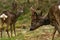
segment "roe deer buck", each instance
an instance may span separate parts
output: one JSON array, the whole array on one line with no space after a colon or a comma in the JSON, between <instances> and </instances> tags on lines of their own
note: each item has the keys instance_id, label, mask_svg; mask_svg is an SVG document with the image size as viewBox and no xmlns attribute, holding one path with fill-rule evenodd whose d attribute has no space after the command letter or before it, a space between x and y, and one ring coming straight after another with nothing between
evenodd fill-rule
<instances>
[{"instance_id":1,"label":"roe deer buck","mask_svg":"<svg viewBox=\"0 0 60 40\"><path fill-rule=\"evenodd\" d=\"M30 27L30 31L32 31L43 25L48 25L48 24L51 24L52 26L54 26L54 32L53 32L52 40L54 40L54 36L57 30L59 34L60 33L60 4L55 4L55 5L51 6L51 8L49 10L48 14L45 15L45 16L39 15L37 13L35 13L35 10L33 14L35 15L35 17L33 16L32 17L34 17L34 18L32 18L32 21L31 21L31 27ZM43 9L40 14L42 14ZM34 13L35 13L35 14ZM36 14L36 15L35 15ZM35 19L34 19L35 18Z\"/></svg>"}]
</instances>

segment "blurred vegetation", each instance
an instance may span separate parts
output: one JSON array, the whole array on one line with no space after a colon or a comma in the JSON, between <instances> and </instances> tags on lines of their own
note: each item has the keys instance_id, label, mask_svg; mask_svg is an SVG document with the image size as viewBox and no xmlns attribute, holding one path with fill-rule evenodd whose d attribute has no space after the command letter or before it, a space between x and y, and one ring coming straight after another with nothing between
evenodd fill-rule
<instances>
[{"instance_id":1,"label":"blurred vegetation","mask_svg":"<svg viewBox=\"0 0 60 40\"><path fill-rule=\"evenodd\" d=\"M43 8L44 13L47 12L48 12L50 6L53 4L57 3L59 0L16 0L16 1L19 7L20 5L24 6L24 14L29 14L31 17L30 13L31 15L30 8L32 5L36 8L38 8L39 7L41 11ZM12 6L12 2L15 0L0 0L0 12L2 12L4 10L11 10ZM25 18L26 17L22 17L22 15L20 18L21 20Z\"/></svg>"},{"instance_id":2,"label":"blurred vegetation","mask_svg":"<svg viewBox=\"0 0 60 40\"><path fill-rule=\"evenodd\" d=\"M54 4L59 2L59 0L16 0L16 1L18 5L19 6L23 6L24 8L24 15L21 15L18 19L18 23L17 21L16 26L21 26L19 25L26 24L24 25L29 27L31 22L31 13L30 8L32 5L36 8L38 8L39 6L40 10L43 10L43 13L47 13L48 12L50 7ZM14 39L19 40L34 40L38 39L39 40L41 39L44 40L44 38L41 38L42 33L41 35L41 33L45 31L46 32L45 30L37 29L36 31L32 32L28 32L24 34L21 32L23 32L23 28L21 31L20 29L20 35L17 36L19 37L15 36L17 37L7 38L3 38L0 40L16 40ZM12 2L15 0L0 0L0 13L4 10L11 10L12 8ZM50 30L51 32L51 29L47 31L49 32L50 34L51 33ZM46 35L45 33L44 35ZM34 39L35 37L36 39ZM51 40L51 38L49 39ZM27 28L27 30L28 30L28 29ZM24 30L24 31L25 31L26 30ZM40 35L40 36L39 37L39 35ZM51 36L52 35L50 35L50 36ZM44 37L44 36L43 35L43 37ZM46 39L45 38L45 40L46 40ZM57 40L58 40L58 39L57 38Z\"/></svg>"},{"instance_id":3,"label":"blurred vegetation","mask_svg":"<svg viewBox=\"0 0 60 40\"><path fill-rule=\"evenodd\" d=\"M24 7L24 13L28 13L30 11L29 9L33 4L35 8L41 7L39 8L42 9L46 11L48 10L51 5L57 3L59 1L57 0L16 0L16 1L18 5L18 6L23 5ZM3 10L11 10L12 2L15 0L0 0L0 12Z\"/></svg>"}]
</instances>

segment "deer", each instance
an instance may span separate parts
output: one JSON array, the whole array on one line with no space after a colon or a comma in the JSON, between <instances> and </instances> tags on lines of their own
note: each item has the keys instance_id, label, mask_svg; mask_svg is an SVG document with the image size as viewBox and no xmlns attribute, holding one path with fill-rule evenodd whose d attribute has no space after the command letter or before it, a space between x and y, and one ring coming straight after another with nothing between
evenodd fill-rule
<instances>
[{"instance_id":1,"label":"deer","mask_svg":"<svg viewBox=\"0 0 60 40\"><path fill-rule=\"evenodd\" d=\"M16 32L15 25L18 18L23 12L23 7L22 6L17 9L17 5L14 1L14 3L12 3L12 11L6 10L5 10L0 14L1 24L1 28L2 26L1 31L1 36L2 38L2 33L4 28L3 27L4 23L7 25L6 30L6 31L8 35L8 37L10 37L9 32L8 28L9 30L9 26L11 31L11 37L12 35L13 30L16 37ZM17 13L13 12L14 9L15 11L16 9Z\"/></svg>"},{"instance_id":2,"label":"deer","mask_svg":"<svg viewBox=\"0 0 60 40\"><path fill-rule=\"evenodd\" d=\"M12 37L12 32L14 29L14 33L16 36L15 25L15 24L19 16L23 13L23 9L21 9L20 12L18 12L14 14L13 12L7 11L3 11L3 12L0 16L1 20L1 24L2 28L1 32L1 36L2 38L3 26L4 22L7 26L7 30L6 31L9 37L8 29L10 25L11 35Z\"/></svg>"},{"instance_id":3,"label":"deer","mask_svg":"<svg viewBox=\"0 0 60 40\"><path fill-rule=\"evenodd\" d=\"M60 34L60 4L58 3L51 6L49 9L49 12L44 16L42 15L43 14L43 10L41 11L40 15L38 15L35 10L33 10L33 8L31 10L33 10L33 14L34 14L34 16L32 16L32 18L31 18L32 20L31 20L31 27L30 27L30 31L32 31L44 25L49 25L49 24L51 25L54 26L54 31L53 31L52 40L54 40L54 36L55 36L56 31L58 31L58 33ZM35 16L35 17L34 16ZM33 17L34 17L34 18Z\"/></svg>"}]
</instances>

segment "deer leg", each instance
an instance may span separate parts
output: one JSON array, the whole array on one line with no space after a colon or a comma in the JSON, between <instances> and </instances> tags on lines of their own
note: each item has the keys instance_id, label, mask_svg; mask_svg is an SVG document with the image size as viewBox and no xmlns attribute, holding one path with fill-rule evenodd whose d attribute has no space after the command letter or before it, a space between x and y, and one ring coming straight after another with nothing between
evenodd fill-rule
<instances>
[{"instance_id":1,"label":"deer leg","mask_svg":"<svg viewBox=\"0 0 60 40\"><path fill-rule=\"evenodd\" d=\"M11 34L11 38L12 36L12 23L10 26Z\"/></svg>"},{"instance_id":2,"label":"deer leg","mask_svg":"<svg viewBox=\"0 0 60 40\"><path fill-rule=\"evenodd\" d=\"M1 27L1 29L1 39L2 37L2 33L3 31Z\"/></svg>"},{"instance_id":3,"label":"deer leg","mask_svg":"<svg viewBox=\"0 0 60 40\"><path fill-rule=\"evenodd\" d=\"M2 37L2 28L1 30L1 39Z\"/></svg>"},{"instance_id":4,"label":"deer leg","mask_svg":"<svg viewBox=\"0 0 60 40\"><path fill-rule=\"evenodd\" d=\"M15 36L16 36L15 24L13 24L13 28Z\"/></svg>"},{"instance_id":5,"label":"deer leg","mask_svg":"<svg viewBox=\"0 0 60 40\"><path fill-rule=\"evenodd\" d=\"M57 29L55 28L54 27L53 37L52 35L52 40L54 40L54 37Z\"/></svg>"},{"instance_id":6,"label":"deer leg","mask_svg":"<svg viewBox=\"0 0 60 40\"><path fill-rule=\"evenodd\" d=\"M8 27L9 29L9 25L7 25L7 27L6 31L8 35L8 37L10 37Z\"/></svg>"},{"instance_id":7,"label":"deer leg","mask_svg":"<svg viewBox=\"0 0 60 40\"><path fill-rule=\"evenodd\" d=\"M1 23L1 28L2 26L1 31L1 38L2 38L3 26L4 23Z\"/></svg>"}]
</instances>

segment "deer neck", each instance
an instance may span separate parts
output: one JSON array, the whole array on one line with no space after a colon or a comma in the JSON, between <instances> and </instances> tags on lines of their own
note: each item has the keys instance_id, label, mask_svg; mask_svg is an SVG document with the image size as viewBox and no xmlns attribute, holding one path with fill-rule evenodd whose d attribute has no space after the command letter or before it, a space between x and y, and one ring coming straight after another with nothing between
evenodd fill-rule
<instances>
[{"instance_id":1,"label":"deer neck","mask_svg":"<svg viewBox=\"0 0 60 40\"><path fill-rule=\"evenodd\" d=\"M21 12L17 12L16 15L17 18L23 13Z\"/></svg>"},{"instance_id":2,"label":"deer neck","mask_svg":"<svg viewBox=\"0 0 60 40\"><path fill-rule=\"evenodd\" d=\"M20 13L16 13L16 14L17 19L20 15Z\"/></svg>"}]
</instances>

